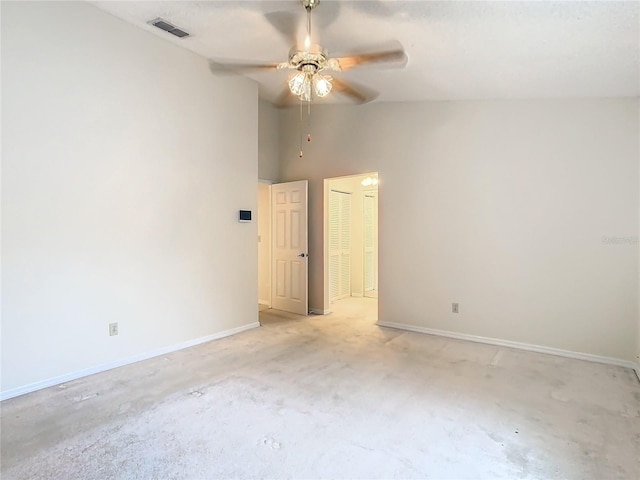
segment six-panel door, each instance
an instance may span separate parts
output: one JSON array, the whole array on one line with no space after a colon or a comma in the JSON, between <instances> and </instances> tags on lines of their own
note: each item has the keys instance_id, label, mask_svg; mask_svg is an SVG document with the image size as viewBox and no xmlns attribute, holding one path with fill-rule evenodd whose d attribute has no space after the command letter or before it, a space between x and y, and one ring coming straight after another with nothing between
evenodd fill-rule
<instances>
[{"instance_id":1,"label":"six-panel door","mask_svg":"<svg viewBox=\"0 0 640 480\"><path fill-rule=\"evenodd\" d=\"M304 315L308 315L308 246L307 223L307 201L308 181L302 181L271 185L272 219L272 308Z\"/></svg>"}]
</instances>

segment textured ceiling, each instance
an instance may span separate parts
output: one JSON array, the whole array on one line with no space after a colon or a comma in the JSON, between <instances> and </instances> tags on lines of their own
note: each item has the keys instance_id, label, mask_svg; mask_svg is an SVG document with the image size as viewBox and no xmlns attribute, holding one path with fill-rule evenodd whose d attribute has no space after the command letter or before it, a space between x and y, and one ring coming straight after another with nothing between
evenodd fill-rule
<instances>
[{"instance_id":1,"label":"textured ceiling","mask_svg":"<svg viewBox=\"0 0 640 480\"><path fill-rule=\"evenodd\" d=\"M313 42L322 44L333 57L355 51L374 50L401 42L409 58L406 68L399 70L366 67L335 75L380 91L379 101L636 96L640 96L640 2L581 1L473 2L449 1L322 1L312 14ZM299 27L298 41L302 42L305 25L305 11L298 0L285 1L158 1L92 2L96 6L141 28L210 59L270 62L286 61L291 44L267 19L287 15L275 12L290 12ZM276 71L249 75L259 83L261 96L273 102L281 92L290 72ZM158 16L189 32L191 37L179 39L146 23ZM330 101L349 101L335 94Z\"/></svg>"}]
</instances>

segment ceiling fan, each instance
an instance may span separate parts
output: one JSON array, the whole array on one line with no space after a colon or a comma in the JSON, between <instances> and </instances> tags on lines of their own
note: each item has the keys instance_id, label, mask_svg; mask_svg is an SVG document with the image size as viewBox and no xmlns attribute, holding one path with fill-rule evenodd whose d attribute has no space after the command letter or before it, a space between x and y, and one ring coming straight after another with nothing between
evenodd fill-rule
<instances>
[{"instance_id":1,"label":"ceiling fan","mask_svg":"<svg viewBox=\"0 0 640 480\"><path fill-rule=\"evenodd\" d=\"M307 13L306 35L303 48L294 47L290 50L287 62L261 64L219 63L211 62L212 71L228 70L243 72L250 72L276 70L295 70L287 82L287 88L276 103L279 106L285 106L292 95L297 96L301 102L311 102L314 96L322 98L329 94L333 89L347 96L357 103L367 103L377 97L377 92L344 80L327 75L327 72L341 72L364 65L385 63L389 66L396 67L405 67L408 58L402 48L398 48L333 58L329 56L327 51L323 46L311 43L311 13L319 4L321 0L300 0Z\"/></svg>"}]
</instances>

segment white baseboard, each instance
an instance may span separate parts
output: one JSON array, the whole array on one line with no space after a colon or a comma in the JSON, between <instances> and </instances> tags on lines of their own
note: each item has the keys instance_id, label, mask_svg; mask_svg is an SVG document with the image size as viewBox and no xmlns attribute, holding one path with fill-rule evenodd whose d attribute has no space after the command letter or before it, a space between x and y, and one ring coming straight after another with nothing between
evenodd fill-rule
<instances>
[{"instance_id":1,"label":"white baseboard","mask_svg":"<svg viewBox=\"0 0 640 480\"><path fill-rule=\"evenodd\" d=\"M229 336L261 326L257 321L250 324L238 327L214 334L173 345L123 359L88 368L19 387L0 392L0 401L8 399L60 384L105 371L173 352Z\"/></svg>"},{"instance_id":2,"label":"white baseboard","mask_svg":"<svg viewBox=\"0 0 640 480\"><path fill-rule=\"evenodd\" d=\"M351 295L352 297L361 298L364 296L362 293L352 293Z\"/></svg>"},{"instance_id":3,"label":"white baseboard","mask_svg":"<svg viewBox=\"0 0 640 480\"><path fill-rule=\"evenodd\" d=\"M309 310L309 314L310 313L318 315L326 315L332 312L329 310L320 309L310 308Z\"/></svg>"},{"instance_id":4,"label":"white baseboard","mask_svg":"<svg viewBox=\"0 0 640 480\"><path fill-rule=\"evenodd\" d=\"M600 356L586 353L577 352L555 348L505 340L460 333L417 326L388 322L377 321L377 325L384 327L451 338L505 347L553 355L575 359L624 367L633 369L637 369L638 365L633 362L617 358Z\"/></svg>"},{"instance_id":5,"label":"white baseboard","mask_svg":"<svg viewBox=\"0 0 640 480\"><path fill-rule=\"evenodd\" d=\"M270 302L269 300L260 300L259 298L258 303L260 305L266 306L270 308L271 307Z\"/></svg>"}]
</instances>

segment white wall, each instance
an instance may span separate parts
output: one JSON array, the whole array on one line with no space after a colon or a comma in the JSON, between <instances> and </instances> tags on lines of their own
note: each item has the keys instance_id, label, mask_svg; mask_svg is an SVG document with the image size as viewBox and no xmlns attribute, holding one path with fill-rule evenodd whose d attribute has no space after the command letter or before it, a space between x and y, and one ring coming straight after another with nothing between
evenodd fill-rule
<instances>
[{"instance_id":1,"label":"white wall","mask_svg":"<svg viewBox=\"0 0 640 480\"><path fill-rule=\"evenodd\" d=\"M378 170L381 179L379 206L379 317L381 321L483 336L629 360L634 359L638 302L638 245L605 243L604 238L634 236L638 230L638 103L636 99L457 102L409 104L377 104L362 106L320 106L313 109L314 141L306 148L304 160L297 157L297 111L287 111L282 118L281 173L283 180L310 179L310 308L319 309L327 305L322 286L322 178ZM459 302L461 313L451 314L451 302Z\"/></svg>"},{"instance_id":2,"label":"white wall","mask_svg":"<svg viewBox=\"0 0 640 480\"><path fill-rule=\"evenodd\" d=\"M256 223L239 224L237 210L257 208L257 86L249 80L213 77L205 60L84 3L2 2L2 346L2 391L6 394L34 383L255 323L257 288ZM108 323L119 322L120 335L108 337Z\"/></svg>"},{"instance_id":3,"label":"white wall","mask_svg":"<svg viewBox=\"0 0 640 480\"><path fill-rule=\"evenodd\" d=\"M279 111L269 103L260 99L258 108L259 116L258 129L259 133L258 148L259 170L258 174L260 179L269 180L275 183L279 181L280 142L279 133Z\"/></svg>"},{"instance_id":4,"label":"white wall","mask_svg":"<svg viewBox=\"0 0 640 480\"><path fill-rule=\"evenodd\" d=\"M635 369L639 379L640 377L640 264L639 264L638 275L639 273L638 282L638 312L636 330L636 355L635 359L636 367ZM637 101L637 108L636 112L638 125L640 125L640 98ZM639 228L637 237L638 247L640 247L640 218L639 220ZM637 146L639 152L640 150L640 131L636 140L638 145ZM638 214L640 217L640 200L639 198L638 210ZM640 155L638 160L640 164ZM640 167L639 169L639 176L640 174ZM640 254L639 256L639 261L640 263Z\"/></svg>"}]
</instances>

